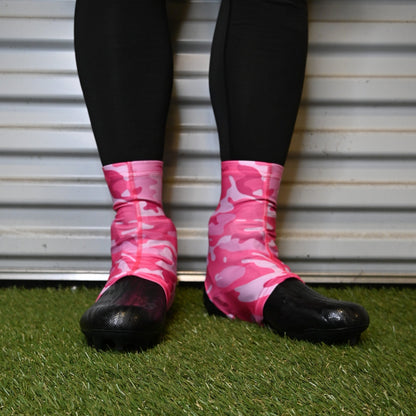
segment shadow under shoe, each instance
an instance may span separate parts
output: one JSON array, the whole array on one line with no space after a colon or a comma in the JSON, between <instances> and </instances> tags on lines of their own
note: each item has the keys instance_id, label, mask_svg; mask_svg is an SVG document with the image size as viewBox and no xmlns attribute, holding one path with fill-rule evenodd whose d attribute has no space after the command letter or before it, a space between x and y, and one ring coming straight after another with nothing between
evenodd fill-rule
<instances>
[{"instance_id":1,"label":"shadow under shoe","mask_svg":"<svg viewBox=\"0 0 416 416\"><path fill-rule=\"evenodd\" d=\"M270 327L279 334L292 338L314 342L323 342L328 344L347 343L354 345L358 343L361 333L369 327L369 316L366 310L360 305L354 303L328 298L314 291L298 280L289 278L277 286L266 302L263 310L264 324Z\"/></svg>"},{"instance_id":2,"label":"shadow under shoe","mask_svg":"<svg viewBox=\"0 0 416 416\"><path fill-rule=\"evenodd\" d=\"M88 344L98 349L133 350L144 350L153 346L160 342L163 334L165 324L167 308L166 296L162 287L154 282L134 276L126 276L108 288L95 304L85 311L80 320L80 326L87 339Z\"/></svg>"},{"instance_id":3,"label":"shadow under shoe","mask_svg":"<svg viewBox=\"0 0 416 416\"><path fill-rule=\"evenodd\" d=\"M351 345L356 345L362 332L369 327L369 317L367 311L360 305L328 298L314 291L297 279L290 278L279 284L266 301L263 311L263 323L282 336L286 335L291 338L317 343L321 342L329 344L347 343ZM209 314L226 317L227 316L210 301L204 289L204 304Z\"/></svg>"}]
</instances>

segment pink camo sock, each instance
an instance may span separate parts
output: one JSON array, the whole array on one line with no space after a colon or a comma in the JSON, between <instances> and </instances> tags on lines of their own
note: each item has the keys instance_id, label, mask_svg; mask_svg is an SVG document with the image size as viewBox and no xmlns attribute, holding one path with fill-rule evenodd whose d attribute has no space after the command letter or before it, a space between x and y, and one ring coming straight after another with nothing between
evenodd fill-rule
<instances>
[{"instance_id":1,"label":"pink camo sock","mask_svg":"<svg viewBox=\"0 0 416 416\"><path fill-rule=\"evenodd\" d=\"M162 208L162 185L163 161L131 161L103 166L104 175L113 199L113 208L117 212L111 228L111 246L112 266L109 278L106 284L96 300L112 285L120 279L126 276L137 276L159 284L165 291L168 306L172 304L176 283L177 241L176 230L171 220L166 217Z\"/></svg>"},{"instance_id":2,"label":"pink camo sock","mask_svg":"<svg viewBox=\"0 0 416 416\"><path fill-rule=\"evenodd\" d=\"M296 274L292 273L286 265L278 259L278 250L276 244L276 202L284 166L270 163L247 161L224 161L222 165L222 186L220 202L209 222L209 250L205 288L210 301L227 316L261 324L263 320L263 307L268 297L279 284L290 277L300 279Z\"/></svg>"}]
</instances>

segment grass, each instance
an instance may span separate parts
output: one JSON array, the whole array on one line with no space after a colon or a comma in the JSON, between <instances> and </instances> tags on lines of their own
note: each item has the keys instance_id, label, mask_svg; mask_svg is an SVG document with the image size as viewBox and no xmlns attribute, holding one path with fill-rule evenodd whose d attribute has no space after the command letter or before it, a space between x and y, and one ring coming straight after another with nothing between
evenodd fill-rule
<instances>
[{"instance_id":1,"label":"grass","mask_svg":"<svg viewBox=\"0 0 416 416\"><path fill-rule=\"evenodd\" d=\"M368 288L362 287L318 288L325 295L356 301L365 305L370 314L371 324L357 347L316 345L279 337L267 329L243 322L208 316L203 309L201 287L178 286L176 301L171 311L164 341L153 349L140 353L99 352L88 347L78 327L78 320L83 311L93 302L98 290L84 288L42 289L0 288L0 414L5 415L280 415L416 415L416 365L415 361L416 333L416 291L412 288Z\"/></svg>"}]
</instances>

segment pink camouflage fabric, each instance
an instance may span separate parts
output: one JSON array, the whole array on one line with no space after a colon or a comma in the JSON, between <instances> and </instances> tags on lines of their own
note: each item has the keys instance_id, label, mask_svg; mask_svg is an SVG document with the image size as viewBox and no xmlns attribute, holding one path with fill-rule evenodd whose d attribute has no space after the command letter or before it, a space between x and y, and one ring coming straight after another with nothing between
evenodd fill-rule
<instances>
[{"instance_id":1,"label":"pink camouflage fabric","mask_svg":"<svg viewBox=\"0 0 416 416\"><path fill-rule=\"evenodd\" d=\"M209 221L209 249L205 287L208 296L215 306L229 317L262 324L264 304L277 285L291 277L302 280L279 260L276 242L276 202L284 167L277 164L247 161L224 161L222 165L222 187L219 205Z\"/></svg>"},{"instance_id":2,"label":"pink camouflage fabric","mask_svg":"<svg viewBox=\"0 0 416 416\"><path fill-rule=\"evenodd\" d=\"M176 230L171 220L165 216L162 207L162 189L163 161L132 161L103 166L104 175L113 199L113 205L116 215L111 227L111 246L112 266L108 280L97 299L112 285L120 279L126 276L137 276L157 283L164 289L168 306L172 304L177 278L176 272L177 256L177 237Z\"/></svg>"}]
</instances>

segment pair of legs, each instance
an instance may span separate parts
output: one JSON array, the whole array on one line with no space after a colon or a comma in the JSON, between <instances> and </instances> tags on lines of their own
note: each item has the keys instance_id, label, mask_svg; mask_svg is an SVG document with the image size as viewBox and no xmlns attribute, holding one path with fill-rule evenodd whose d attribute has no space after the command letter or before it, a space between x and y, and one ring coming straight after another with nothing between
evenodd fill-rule
<instances>
[{"instance_id":1,"label":"pair of legs","mask_svg":"<svg viewBox=\"0 0 416 416\"><path fill-rule=\"evenodd\" d=\"M275 221L276 199L298 109L303 84L307 45L307 0L222 0L212 47L209 79L212 103L218 127L222 165L222 192L220 202L210 221L209 230L210 247L205 288L205 304L209 312L268 324L278 331L300 338L321 341L353 340L368 326L368 316L362 307L324 298L309 289L279 260L275 240ZM173 69L165 0L77 0L75 20L75 47L79 75L104 171L117 214L112 226L112 252L113 264L109 280L96 302L82 317L81 326L89 341L97 346L112 343L121 348L129 345L143 347L157 342L162 332L165 313L172 301L176 278L176 233L173 225L164 215L161 203L162 163L166 118L171 94Z\"/></svg>"},{"instance_id":2,"label":"pair of legs","mask_svg":"<svg viewBox=\"0 0 416 416\"><path fill-rule=\"evenodd\" d=\"M210 85L212 102L218 125L222 160L252 160L284 164L296 117L303 83L307 46L307 17L306 0L223 0L219 14L212 49L210 71ZM134 160L162 160L166 119L171 93L173 72L172 55L165 4L165 0L77 0L75 20L75 45L79 75L103 165Z\"/></svg>"}]
</instances>

